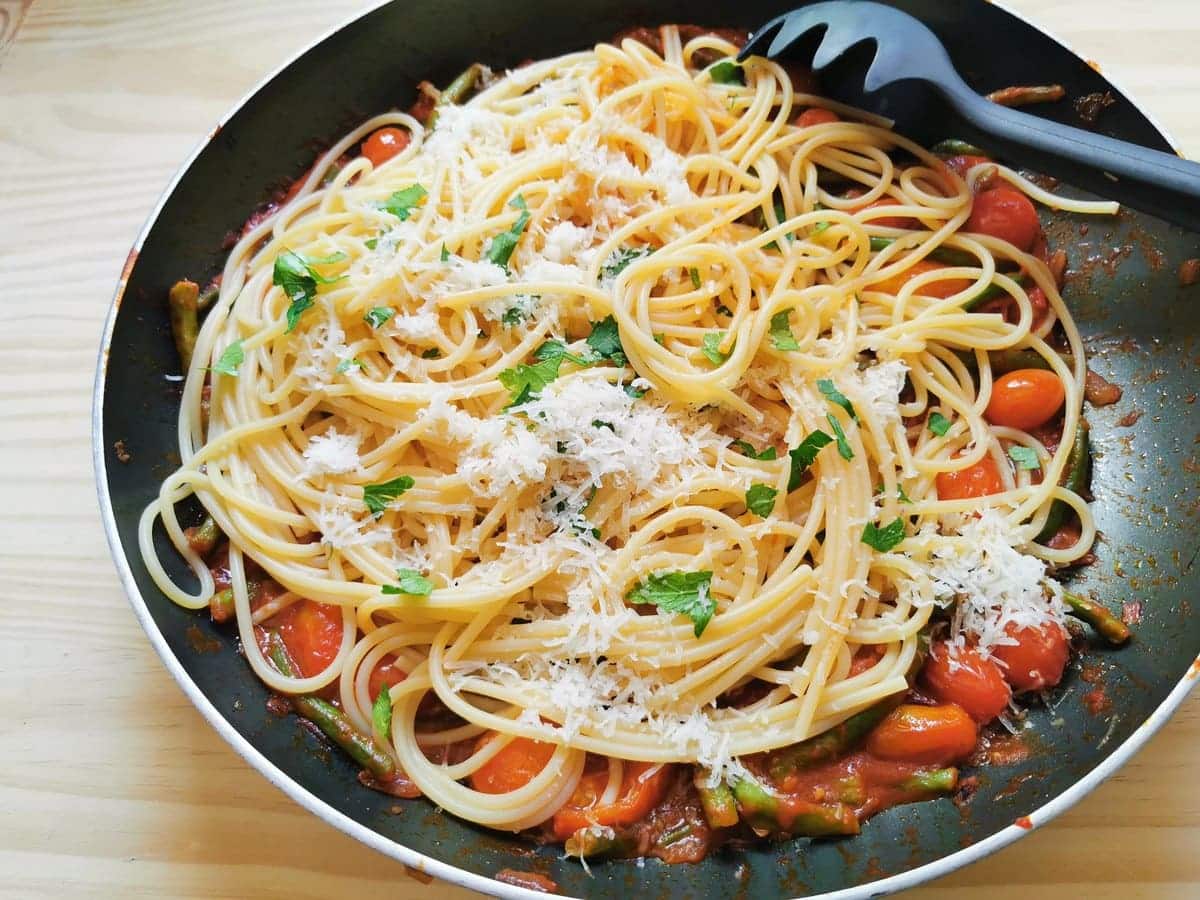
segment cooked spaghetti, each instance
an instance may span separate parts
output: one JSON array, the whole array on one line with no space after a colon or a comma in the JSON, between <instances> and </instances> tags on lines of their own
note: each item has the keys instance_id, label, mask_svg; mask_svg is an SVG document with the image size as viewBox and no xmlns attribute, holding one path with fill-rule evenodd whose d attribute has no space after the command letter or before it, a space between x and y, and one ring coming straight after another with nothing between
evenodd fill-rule
<instances>
[{"instance_id":1,"label":"cooked spaghetti","mask_svg":"<svg viewBox=\"0 0 1200 900\"><path fill-rule=\"evenodd\" d=\"M630 824L592 814L675 764L692 764L702 796L767 777L759 761L905 695L923 658L934 618L953 674L963 653L991 665L1019 630L1061 629L1068 606L1046 568L1075 562L1091 548L1096 528L1071 467L1081 431L1085 356L1043 245L968 227L985 188L1075 212L1112 212L1115 206L1067 200L984 158L955 165L890 131L885 122L806 92L775 62L733 63L737 47L720 36L663 28L657 48L632 39L524 66L486 83L466 104L439 104L431 123L397 111L370 119L326 151L281 208L249 226L230 254L188 367L178 431L182 462L142 517L141 547L157 584L175 603L198 610L223 591L251 668L272 690L295 698L317 694L438 807L476 823L516 832L554 820L559 839L578 831L555 816L574 803L586 828ZM229 542L216 580L175 513L194 494ZM1041 421L996 409L1013 353L1053 407ZM199 580L192 594L173 583L156 557L151 536L158 520ZM286 643L314 621L333 635L323 656ZM738 793L742 815L758 832L799 830L753 818ZM388 153L367 151L390 133Z\"/></svg>"}]
</instances>

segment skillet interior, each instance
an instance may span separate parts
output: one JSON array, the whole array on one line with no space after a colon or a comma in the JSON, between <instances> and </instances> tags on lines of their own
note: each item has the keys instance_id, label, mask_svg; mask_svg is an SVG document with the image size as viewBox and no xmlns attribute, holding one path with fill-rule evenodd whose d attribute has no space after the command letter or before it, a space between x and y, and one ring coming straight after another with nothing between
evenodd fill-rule
<instances>
[{"instance_id":1,"label":"skillet interior","mask_svg":"<svg viewBox=\"0 0 1200 900\"><path fill-rule=\"evenodd\" d=\"M595 864L590 877L552 849L535 851L504 837L439 814L423 801L404 804L401 815L388 813L399 801L360 788L349 760L323 749L291 720L267 714L264 689L237 654L232 640L204 617L177 608L159 594L139 561L136 518L174 464L178 386L163 377L178 371L163 304L167 287L179 277L205 278L221 267L221 237L239 226L270 186L296 175L313 161L316 139L332 138L375 111L408 104L421 77L442 83L474 59L499 67L587 46L629 25L677 21L753 27L793 4L756 0L740 4L671 0L650 5L620 0L575 0L569 16L552 0L512 3L442 0L421 5L394 3L362 17L295 60L237 111L193 161L148 229L115 313L97 440L102 495L111 500L114 552L124 556L154 625L185 672L233 727L294 782L328 805L379 834L431 857L488 878L503 867L546 872L566 894L767 898L844 889L931 863L994 834L1058 795L1106 759L1162 702L1200 653L1200 625L1187 600L1200 586L1195 560L1200 497L1194 443L1200 436L1195 401L1198 319L1193 299L1177 285L1175 267L1183 259L1200 256L1200 237L1128 211L1114 220L1088 219L1060 214L1047 219L1052 245L1068 248L1073 275L1065 291L1094 355L1093 367L1126 388L1120 405L1088 412L1096 456L1093 484L1100 530L1099 559L1077 582L1107 601L1143 600L1145 617L1132 647L1089 654L1082 662L1100 665L1112 712L1093 716L1081 700L1088 690L1076 664L1049 708L1031 712L1038 750L1025 762L979 770L980 790L964 815L946 799L894 809L873 818L859 838L810 845L805 841L720 853L698 866ZM900 4L932 24L973 86L987 90L1013 83L1062 82L1071 97L1112 88L1101 75L1054 41L991 3L906 0ZM1153 125L1116 91L1119 100L1100 120L1104 132L1150 146L1170 149ZM1068 103L1037 111L1077 124ZM123 439L134 459L121 465L111 447ZM1116 421L1135 409L1144 413L1133 427L1118 427Z\"/></svg>"}]
</instances>

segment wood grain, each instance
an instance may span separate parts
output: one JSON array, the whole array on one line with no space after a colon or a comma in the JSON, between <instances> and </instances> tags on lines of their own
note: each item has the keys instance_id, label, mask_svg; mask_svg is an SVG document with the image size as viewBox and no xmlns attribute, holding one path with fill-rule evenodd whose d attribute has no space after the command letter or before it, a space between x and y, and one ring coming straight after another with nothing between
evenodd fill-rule
<instances>
[{"instance_id":1,"label":"wood grain","mask_svg":"<svg viewBox=\"0 0 1200 900\"><path fill-rule=\"evenodd\" d=\"M117 582L100 527L89 455L89 395L101 325L127 249L172 172L227 107L294 51L354 12L358 4L343 0L39 1L34 4L2 2L6 47L0 57L0 374L0 667L0 897L32 897L456 898L474 895L446 885L419 885L399 865L339 834L285 799L212 733L169 678L145 641ZM985 898L1009 884L1026 900L1054 897L1200 897L1200 787L1192 751L1200 739L1200 696L1195 696L1152 744L1108 783L1059 820L989 859L908 895L916 900ZM1135 4L1121 0L1017 0L1010 5L1064 36L1147 106L1193 157L1200 157L1200 126L1192 101L1200 84L1200 15L1193 0Z\"/></svg>"}]
</instances>

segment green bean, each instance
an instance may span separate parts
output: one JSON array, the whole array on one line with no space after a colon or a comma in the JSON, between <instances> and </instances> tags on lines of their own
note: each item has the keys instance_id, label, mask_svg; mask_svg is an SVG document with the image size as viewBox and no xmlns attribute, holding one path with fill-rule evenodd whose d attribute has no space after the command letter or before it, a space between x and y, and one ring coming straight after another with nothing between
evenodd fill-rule
<instances>
[{"instance_id":1,"label":"green bean","mask_svg":"<svg viewBox=\"0 0 1200 900\"><path fill-rule=\"evenodd\" d=\"M733 792L725 783L721 782L712 787L707 786L707 772L697 769L695 783L706 820L712 828L732 827L738 823L737 807Z\"/></svg>"},{"instance_id":2,"label":"green bean","mask_svg":"<svg viewBox=\"0 0 1200 900\"><path fill-rule=\"evenodd\" d=\"M1078 494L1086 487L1090 465L1089 429L1086 420L1081 419L1077 428L1069 457L1065 476L1061 485ZM1066 517L1069 507L1063 500L1056 500L1052 503L1045 524L1035 540L1042 542L1050 540L1061 527Z\"/></svg>"},{"instance_id":3,"label":"green bean","mask_svg":"<svg viewBox=\"0 0 1200 900\"><path fill-rule=\"evenodd\" d=\"M949 794L956 789L958 781L958 770L954 768L945 768L916 772L901 782L899 787L907 793L933 796Z\"/></svg>"},{"instance_id":4,"label":"green bean","mask_svg":"<svg viewBox=\"0 0 1200 900\"><path fill-rule=\"evenodd\" d=\"M927 255L928 259L954 266L978 266L980 262L979 258L969 252L949 247L940 246L935 248ZM870 241L870 248L872 252L879 252L896 242L896 238L872 237Z\"/></svg>"},{"instance_id":5,"label":"green bean","mask_svg":"<svg viewBox=\"0 0 1200 900\"><path fill-rule=\"evenodd\" d=\"M770 764L770 774L778 782L797 771L830 761L843 755L868 734L895 706L896 699L888 699L857 713L831 729L795 745L781 749L774 754Z\"/></svg>"},{"instance_id":6,"label":"green bean","mask_svg":"<svg viewBox=\"0 0 1200 900\"><path fill-rule=\"evenodd\" d=\"M194 282L185 279L177 282L171 287L168 296L168 301L170 324L176 348L184 371L189 370L199 331L199 286Z\"/></svg>"},{"instance_id":7,"label":"green bean","mask_svg":"<svg viewBox=\"0 0 1200 900\"><path fill-rule=\"evenodd\" d=\"M844 803L822 805L792 799L784 806L778 797L755 779L747 776L739 779L732 788L742 817L755 829L759 831L813 837L858 834L859 823L852 807Z\"/></svg>"},{"instance_id":8,"label":"green bean","mask_svg":"<svg viewBox=\"0 0 1200 900\"><path fill-rule=\"evenodd\" d=\"M931 152L940 156L974 156L987 157L988 153L979 147L957 139L946 139L936 144L931 148Z\"/></svg>"},{"instance_id":9,"label":"green bean","mask_svg":"<svg viewBox=\"0 0 1200 900\"><path fill-rule=\"evenodd\" d=\"M187 529L186 535L190 548L203 558L207 558L213 551L223 535L212 516L206 516L200 525Z\"/></svg>"},{"instance_id":10,"label":"green bean","mask_svg":"<svg viewBox=\"0 0 1200 900\"><path fill-rule=\"evenodd\" d=\"M1119 646L1127 642L1132 637L1132 632L1124 622L1106 608L1090 598L1064 591L1063 598L1069 609L1070 614L1080 619L1092 627L1097 633L1111 644Z\"/></svg>"},{"instance_id":11,"label":"green bean","mask_svg":"<svg viewBox=\"0 0 1200 900\"><path fill-rule=\"evenodd\" d=\"M440 108L447 106L461 104L475 88L483 75L483 66L479 63L474 63L456 77L440 94L426 124L427 129L433 129L437 121Z\"/></svg>"},{"instance_id":12,"label":"green bean","mask_svg":"<svg viewBox=\"0 0 1200 900\"><path fill-rule=\"evenodd\" d=\"M1008 289L993 281L965 301L962 305L963 310L969 312L991 299L1008 294ZM1019 273L1011 277L1023 287L1029 284L1029 278L1023 273Z\"/></svg>"},{"instance_id":13,"label":"green bean","mask_svg":"<svg viewBox=\"0 0 1200 900\"><path fill-rule=\"evenodd\" d=\"M358 731L343 712L328 701L309 695L298 695L289 697L298 714L311 721L358 763L378 778L389 779L395 774L395 766L391 757L379 750L371 739ZM269 638L269 655L277 670L286 677L295 677L295 667L285 643L277 631L271 631Z\"/></svg>"},{"instance_id":14,"label":"green bean","mask_svg":"<svg viewBox=\"0 0 1200 900\"><path fill-rule=\"evenodd\" d=\"M605 856L620 856L632 849L632 840L627 836L619 833L611 826L591 825L578 830L565 841L564 849L567 855L583 859L595 858Z\"/></svg>"}]
</instances>

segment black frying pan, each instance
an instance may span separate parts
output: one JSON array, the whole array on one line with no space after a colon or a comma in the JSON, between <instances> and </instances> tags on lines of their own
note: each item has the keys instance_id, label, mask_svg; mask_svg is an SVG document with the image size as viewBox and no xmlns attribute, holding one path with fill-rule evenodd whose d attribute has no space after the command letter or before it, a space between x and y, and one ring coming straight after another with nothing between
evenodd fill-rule
<instances>
[{"instance_id":1,"label":"black frying pan","mask_svg":"<svg viewBox=\"0 0 1200 900\"><path fill-rule=\"evenodd\" d=\"M421 4L395 2L369 12L322 40L272 77L223 123L178 175L129 256L106 328L95 389L94 451L100 498L113 555L138 616L169 670L211 724L254 766L301 804L338 828L399 860L478 890L522 896L534 894L489 879L502 868L544 872L573 896L776 897L834 892L840 897L864 897L925 881L993 851L1026 832L1013 823L1025 816L1039 826L1083 796L1141 746L1182 700L1200 668L1200 622L1189 605L1200 584L1196 562L1200 488L1192 442L1200 428L1195 400L1200 298L1177 283L1176 266L1200 253L1200 237L1128 211L1113 220L1046 215L1052 245L1069 250L1071 276L1064 292L1092 349L1094 368L1126 388L1121 404L1088 412L1096 454L1093 482L1099 527L1098 562L1078 575L1076 584L1117 608L1123 600L1142 601L1145 615L1133 644L1119 651L1096 649L1074 664L1051 709L1035 708L1030 715L1035 752L1022 762L980 768L977 796L960 812L948 799L900 807L874 817L857 838L813 843L803 840L719 853L696 866L622 862L592 864L590 876L554 848L539 849L440 814L424 801L409 802L399 816L388 812L398 801L358 786L351 761L265 710L266 691L240 657L229 635L160 596L142 565L135 540L138 515L175 464L178 386L163 377L179 371L165 312L165 291L178 277L206 278L221 268L223 235L239 226L270 191L310 166L317 148L373 113L410 103L419 79L443 83L475 59L502 67L587 46L631 25L683 22L753 28L792 5L786 2L575 0L568 9L553 0L443 0ZM1016 83L1063 83L1071 98L1111 90L1117 100L1097 121L1102 132L1159 149L1172 149L1160 130L1103 76L1050 37L990 2L900 1L935 29L968 81L983 92ZM1089 712L1080 665L1100 674L1110 711ZM1036 112L1079 125L1073 105L1065 101ZM133 459L120 463L113 446L120 439ZM1116 424L1134 410L1144 413L1133 427Z\"/></svg>"}]
</instances>

